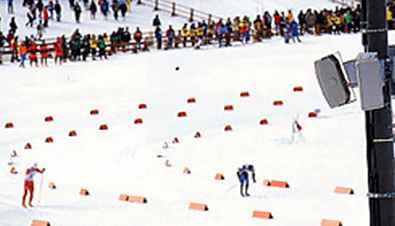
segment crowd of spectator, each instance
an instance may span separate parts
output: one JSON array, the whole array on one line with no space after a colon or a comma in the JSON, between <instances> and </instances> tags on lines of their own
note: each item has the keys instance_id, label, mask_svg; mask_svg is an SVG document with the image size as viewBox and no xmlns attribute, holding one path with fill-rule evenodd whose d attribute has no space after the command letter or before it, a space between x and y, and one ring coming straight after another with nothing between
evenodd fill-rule
<instances>
[{"instance_id":1,"label":"crowd of spectator","mask_svg":"<svg viewBox=\"0 0 395 226\"><path fill-rule=\"evenodd\" d=\"M239 41L243 43L256 42L275 36L282 36L287 44L291 39L295 42L301 42L300 36L311 35L353 33L359 32L361 23L361 9L358 4L355 8L345 7L337 7L333 10L324 9L319 11L311 9L301 10L295 14L290 10L286 12L275 10L272 15L267 11L253 19L246 15L232 18L185 23L178 31L170 25L162 31L162 24L157 14L152 21L153 33L143 33L137 25L135 31L130 32L128 27L121 27L112 32L109 36L105 33L98 35L91 34L81 35L78 29L68 38L63 35L57 38L53 46L44 48L44 56L48 55L48 51L54 50L55 63L59 64L66 61L87 60L89 55L93 61L97 57L105 59L108 53L112 54L130 49L134 52L148 50L149 46L155 43L157 49L169 49L190 46L199 48L203 45L217 43L219 47L231 46L232 42ZM24 0L22 5L28 8L26 27L37 25L37 34L26 38L21 42L16 34L18 27L14 17L11 18L7 36L0 32L0 48L7 42L12 51L11 62L20 61L18 54L19 44L24 44L27 48L26 54L35 56L30 51L30 46L35 46L35 42L40 41L41 45L47 45L41 39L45 28L49 27L49 21L55 20L60 22L62 17L62 7L58 0L49 0L45 6L41 0ZM80 20L80 15L83 9L90 11L90 19L95 19L98 9L105 18L111 13L117 21L119 10L123 18L130 7L130 0L85 0L81 2L83 8L82 10L79 1L69 0L69 8L75 12L75 19L78 24ZM389 3L387 7L387 18L389 27L392 27L395 14L395 6ZM12 4L8 4L9 12L13 12ZM41 53L41 48L33 49L33 52ZM35 61L30 61L33 66ZM131 49L129 43L133 43Z\"/></svg>"}]
</instances>

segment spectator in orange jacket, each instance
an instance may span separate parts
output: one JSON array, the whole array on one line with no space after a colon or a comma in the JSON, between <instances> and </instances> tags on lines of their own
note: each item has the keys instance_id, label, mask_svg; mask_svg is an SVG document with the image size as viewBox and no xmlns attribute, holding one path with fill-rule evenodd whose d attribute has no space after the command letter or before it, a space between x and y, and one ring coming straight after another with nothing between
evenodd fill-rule
<instances>
[{"instance_id":1,"label":"spectator in orange jacket","mask_svg":"<svg viewBox=\"0 0 395 226\"><path fill-rule=\"evenodd\" d=\"M24 41L22 41L22 42L18 49L18 52L21 58L21 61L19 67L25 67L24 63L26 58L27 48Z\"/></svg>"}]
</instances>

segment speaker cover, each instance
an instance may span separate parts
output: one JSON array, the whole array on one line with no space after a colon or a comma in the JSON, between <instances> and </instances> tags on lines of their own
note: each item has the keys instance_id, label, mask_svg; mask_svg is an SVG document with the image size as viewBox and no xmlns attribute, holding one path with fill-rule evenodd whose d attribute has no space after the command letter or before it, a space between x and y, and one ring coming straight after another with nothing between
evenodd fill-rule
<instances>
[{"instance_id":1,"label":"speaker cover","mask_svg":"<svg viewBox=\"0 0 395 226\"><path fill-rule=\"evenodd\" d=\"M377 58L377 54L367 53L363 53L358 55L356 65L358 81L358 84L360 88L361 106L363 110L371 110L378 109L384 107L383 89L384 83L382 76L384 76L383 66L379 59Z\"/></svg>"},{"instance_id":2,"label":"speaker cover","mask_svg":"<svg viewBox=\"0 0 395 226\"><path fill-rule=\"evenodd\" d=\"M348 87L348 83L343 72L340 61L333 55L329 55L319 60L315 61L315 69L318 81L324 96L327 102L331 108L333 108L349 103L351 94Z\"/></svg>"}]
</instances>

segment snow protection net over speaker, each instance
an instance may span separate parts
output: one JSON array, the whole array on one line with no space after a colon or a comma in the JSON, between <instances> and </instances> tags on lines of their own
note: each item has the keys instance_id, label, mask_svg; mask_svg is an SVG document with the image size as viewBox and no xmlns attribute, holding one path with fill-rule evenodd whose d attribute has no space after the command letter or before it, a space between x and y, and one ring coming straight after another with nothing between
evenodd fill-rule
<instances>
[{"instance_id":1,"label":"snow protection net over speaker","mask_svg":"<svg viewBox=\"0 0 395 226\"><path fill-rule=\"evenodd\" d=\"M339 59L333 55L329 55L319 60L315 61L315 69L318 81L324 96L330 107L333 108L347 104L350 100L351 93L348 87L348 83L343 72Z\"/></svg>"}]
</instances>

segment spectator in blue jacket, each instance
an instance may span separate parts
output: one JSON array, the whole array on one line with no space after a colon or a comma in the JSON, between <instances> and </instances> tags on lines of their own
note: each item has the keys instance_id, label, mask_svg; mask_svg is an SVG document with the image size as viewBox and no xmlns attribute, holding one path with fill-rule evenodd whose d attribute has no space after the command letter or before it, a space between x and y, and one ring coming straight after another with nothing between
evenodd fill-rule
<instances>
[{"instance_id":1,"label":"spectator in blue jacket","mask_svg":"<svg viewBox=\"0 0 395 226\"><path fill-rule=\"evenodd\" d=\"M293 42L295 43L295 39L299 42L301 42L300 38L299 40L299 35L298 28L299 26L297 22L293 19L292 20L290 23L291 37Z\"/></svg>"},{"instance_id":2,"label":"spectator in blue jacket","mask_svg":"<svg viewBox=\"0 0 395 226\"><path fill-rule=\"evenodd\" d=\"M226 35L228 31L226 26L221 20L219 23L217 35L218 35L219 47L223 46L222 45L222 41L225 36Z\"/></svg>"}]
</instances>

